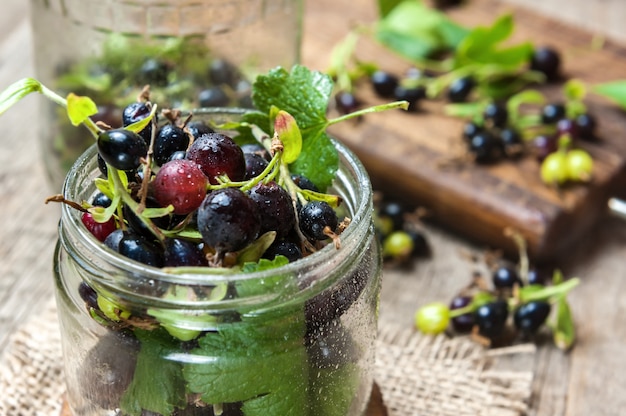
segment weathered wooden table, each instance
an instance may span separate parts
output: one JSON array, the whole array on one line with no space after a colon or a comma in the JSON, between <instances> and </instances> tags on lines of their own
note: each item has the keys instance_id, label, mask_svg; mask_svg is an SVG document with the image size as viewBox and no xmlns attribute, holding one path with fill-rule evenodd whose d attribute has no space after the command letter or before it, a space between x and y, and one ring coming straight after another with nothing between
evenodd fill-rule
<instances>
[{"instance_id":1,"label":"weathered wooden table","mask_svg":"<svg viewBox=\"0 0 626 416\"><path fill-rule=\"evenodd\" d=\"M622 415L626 400L622 386L626 385L626 361L622 358L626 343L626 330L622 318L626 312L626 298L620 291L626 284L626 224L621 220L608 217L599 222L586 241L576 246L560 265L567 276L579 276L583 282L570 296L579 339L573 350L566 355L549 344L540 345L533 368L535 375L530 414L550 416L557 415ZM25 99L0 118L0 354L9 335L29 317L36 316L39 310L52 295L51 260L55 242L59 207L44 204L45 197L59 190L49 188L41 162L42 158L37 141L36 96ZM418 261L411 270L385 270L380 318L411 326L415 309L424 302L449 299L452 294L467 283L471 268L466 252L478 252L482 249L457 236L432 225L427 225L427 234L433 248L433 259ZM3 0L0 23L0 89L21 77L33 75L30 27L28 21L28 2L21 0ZM304 63L324 69L320 55L329 55L331 43L327 43L327 49L321 50L310 39L323 37L325 29L321 25L309 26L308 21L323 22L325 13L333 13L321 6L322 2L308 1L303 56ZM621 0L592 2L600 7L606 3L620 4ZM345 31L352 22L349 15L345 20ZM360 10L359 15L371 12Z\"/></svg>"}]
</instances>

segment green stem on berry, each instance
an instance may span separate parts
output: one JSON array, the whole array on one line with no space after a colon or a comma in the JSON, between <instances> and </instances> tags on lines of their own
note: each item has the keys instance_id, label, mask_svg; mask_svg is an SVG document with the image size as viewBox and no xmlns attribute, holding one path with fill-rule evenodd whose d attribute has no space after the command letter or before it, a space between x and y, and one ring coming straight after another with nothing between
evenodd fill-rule
<instances>
[{"instance_id":1,"label":"green stem on berry","mask_svg":"<svg viewBox=\"0 0 626 416\"><path fill-rule=\"evenodd\" d=\"M165 240L165 237L158 227L156 227L152 221L142 216L140 211L140 203L136 202L128 192L122 183L119 176L120 171L108 165L108 174L111 175L114 185L115 193L119 195L123 203L136 214L140 221L146 225L161 243Z\"/></svg>"},{"instance_id":2,"label":"green stem on berry","mask_svg":"<svg viewBox=\"0 0 626 416\"><path fill-rule=\"evenodd\" d=\"M409 105L408 101L397 101L389 103L374 106L359 110L328 120L326 125L328 126L342 122L346 120L354 118L370 113L382 112L383 111L395 109L400 109L407 110Z\"/></svg>"},{"instance_id":3,"label":"green stem on berry","mask_svg":"<svg viewBox=\"0 0 626 416\"><path fill-rule=\"evenodd\" d=\"M520 290L518 298L519 302L524 303L540 300L549 300L552 298L561 297L565 297L567 293L568 293L580 283L580 279L576 278L572 278L557 285L545 287L537 290L528 291Z\"/></svg>"}]
</instances>

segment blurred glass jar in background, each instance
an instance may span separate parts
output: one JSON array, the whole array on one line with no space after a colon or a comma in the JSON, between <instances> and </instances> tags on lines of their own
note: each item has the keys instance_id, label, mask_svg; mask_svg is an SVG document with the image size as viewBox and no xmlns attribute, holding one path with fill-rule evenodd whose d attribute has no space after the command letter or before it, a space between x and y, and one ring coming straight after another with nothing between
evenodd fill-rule
<instances>
[{"instance_id":1,"label":"blurred glass jar in background","mask_svg":"<svg viewBox=\"0 0 626 416\"><path fill-rule=\"evenodd\" d=\"M201 107L250 106L250 84L256 75L277 66L288 68L299 62L302 26L302 0L31 0L31 9L36 77L45 85L63 95L70 92L91 97L99 105L99 114L94 118L115 127L121 124L123 107L138 99L145 85L150 85L150 97L163 108L170 107L185 109ZM40 135L45 166L53 186L59 188L67 171L75 160L93 142L69 123L63 109L48 101L41 101L40 108L42 122Z\"/></svg>"}]
</instances>

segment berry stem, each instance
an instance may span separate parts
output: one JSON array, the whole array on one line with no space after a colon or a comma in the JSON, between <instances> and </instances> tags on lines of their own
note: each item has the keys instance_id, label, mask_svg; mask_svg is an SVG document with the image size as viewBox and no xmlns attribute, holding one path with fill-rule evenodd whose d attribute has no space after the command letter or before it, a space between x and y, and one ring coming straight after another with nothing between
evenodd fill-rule
<instances>
[{"instance_id":1,"label":"berry stem","mask_svg":"<svg viewBox=\"0 0 626 416\"><path fill-rule=\"evenodd\" d=\"M359 110L328 120L326 125L328 126L342 122L346 120L358 117L369 113L373 113L380 112L393 109L400 109L407 110L409 105L408 101L397 101L389 103L374 106Z\"/></svg>"}]
</instances>

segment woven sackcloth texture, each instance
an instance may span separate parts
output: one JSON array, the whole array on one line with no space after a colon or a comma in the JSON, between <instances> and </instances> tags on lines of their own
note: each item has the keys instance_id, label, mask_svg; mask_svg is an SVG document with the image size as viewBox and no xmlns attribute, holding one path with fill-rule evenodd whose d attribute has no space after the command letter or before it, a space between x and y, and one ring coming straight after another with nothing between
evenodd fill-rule
<instances>
[{"instance_id":1,"label":"woven sackcloth texture","mask_svg":"<svg viewBox=\"0 0 626 416\"><path fill-rule=\"evenodd\" d=\"M376 377L389 416L516 416L526 414L532 389L533 372L528 370L507 369L506 365L496 368L495 364L501 357L523 354L534 354L536 349L532 343L493 349L487 349L468 337L426 336L413 330L381 323L377 348Z\"/></svg>"},{"instance_id":2,"label":"woven sackcloth texture","mask_svg":"<svg viewBox=\"0 0 626 416\"><path fill-rule=\"evenodd\" d=\"M500 356L510 354L532 354L535 348L531 345L489 350L465 338L429 337L405 328L382 324L378 344L376 367L376 379L381 391L389 416L503 415L510 416L526 414L531 389L532 373L528 371L492 370L491 366ZM44 311L26 323L12 335L0 362L0 416L58 416L62 412L64 387L59 330L55 304L51 301Z\"/></svg>"}]
</instances>

